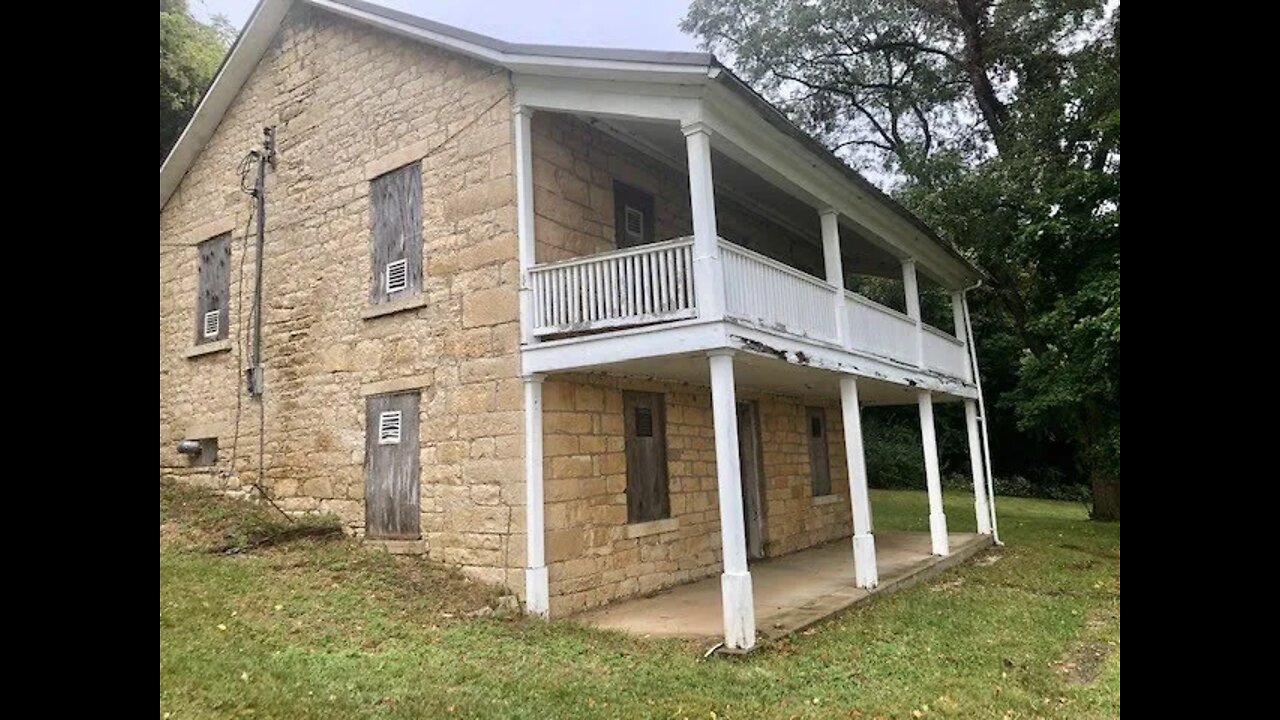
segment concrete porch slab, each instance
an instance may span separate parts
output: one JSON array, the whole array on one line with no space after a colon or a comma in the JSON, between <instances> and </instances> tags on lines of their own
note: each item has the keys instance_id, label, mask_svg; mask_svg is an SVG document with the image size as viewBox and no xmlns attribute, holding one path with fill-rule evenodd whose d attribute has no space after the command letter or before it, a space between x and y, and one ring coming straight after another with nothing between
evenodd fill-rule
<instances>
[{"instance_id":1,"label":"concrete porch slab","mask_svg":"<svg viewBox=\"0 0 1280 720\"><path fill-rule=\"evenodd\" d=\"M854 586L854 567L851 542L848 538L811 549L750 564L754 591L758 639L774 639L793 633L833 614L875 596L910 587L972 557L992 544L991 536L966 533L949 533L951 554L945 557L931 556L929 533L879 532L875 534L880 585L870 592ZM578 615L576 619L597 628L619 630L643 636L716 639L723 635L719 575L669 589L648 597L626 600Z\"/></svg>"}]
</instances>

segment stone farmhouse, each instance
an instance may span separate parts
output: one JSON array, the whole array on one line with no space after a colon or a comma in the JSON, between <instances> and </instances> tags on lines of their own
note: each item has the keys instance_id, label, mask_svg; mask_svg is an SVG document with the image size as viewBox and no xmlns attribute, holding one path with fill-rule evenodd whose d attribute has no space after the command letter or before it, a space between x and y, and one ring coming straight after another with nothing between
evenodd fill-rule
<instances>
[{"instance_id":1,"label":"stone farmhouse","mask_svg":"<svg viewBox=\"0 0 1280 720\"><path fill-rule=\"evenodd\" d=\"M961 543L990 543L993 524L979 383L965 295L982 277L950 244L801 131L709 54L511 44L356 0L261 0L160 173L160 476L244 494L257 484L287 512L334 512L359 536L459 566L472 577L507 587L537 616L565 616L716 576L725 646L749 650L758 638L753 566L842 540L848 586L871 590L881 583L861 433L861 407L911 404L919 409L930 529L920 556L946 557ZM947 531L934 431L934 404L963 403L969 436L978 535L962 536ZM873 282L895 282L904 300L897 310L855 292ZM920 308L926 292L946 299L947 316L929 325Z\"/></svg>"}]
</instances>

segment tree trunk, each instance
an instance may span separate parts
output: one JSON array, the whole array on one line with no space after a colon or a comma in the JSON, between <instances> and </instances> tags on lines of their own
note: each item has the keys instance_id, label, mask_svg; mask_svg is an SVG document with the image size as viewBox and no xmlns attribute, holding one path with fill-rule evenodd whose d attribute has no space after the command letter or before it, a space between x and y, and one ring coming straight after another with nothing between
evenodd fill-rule
<instances>
[{"instance_id":1,"label":"tree trunk","mask_svg":"<svg viewBox=\"0 0 1280 720\"><path fill-rule=\"evenodd\" d=\"M1086 399L1083 403L1079 420L1082 431L1082 460L1090 474L1093 499L1093 507L1090 515L1091 519L1098 521L1120 521L1120 479L1117 466L1113 467L1100 455L1096 444L1100 441L1098 436L1105 424L1103 413L1096 399Z\"/></svg>"},{"instance_id":2,"label":"tree trunk","mask_svg":"<svg viewBox=\"0 0 1280 720\"><path fill-rule=\"evenodd\" d=\"M961 28L964 35L964 69L968 77L977 104L998 150L1003 151L1004 130L1008 115L1008 109L997 95L988 75L988 61L986 57L986 31L985 4L974 0L957 0L956 5Z\"/></svg>"},{"instance_id":3,"label":"tree trunk","mask_svg":"<svg viewBox=\"0 0 1280 720\"><path fill-rule=\"evenodd\" d=\"M1095 469L1092 475L1093 508L1091 514L1091 519L1099 521L1120 521L1120 480L1109 473Z\"/></svg>"}]
</instances>

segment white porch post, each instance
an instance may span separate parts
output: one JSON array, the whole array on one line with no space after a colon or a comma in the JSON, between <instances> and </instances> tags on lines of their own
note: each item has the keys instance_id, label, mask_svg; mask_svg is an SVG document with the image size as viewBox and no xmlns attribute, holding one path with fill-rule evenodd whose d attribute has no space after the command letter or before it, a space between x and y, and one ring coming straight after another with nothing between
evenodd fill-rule
<instances>
[{"instance_id":1,"label":"white porch post","mask_svg":"<svg viewBox=\"0 0 1280 720\"><path fill-rule=\"evenodd\" d=\"M838 214L830 208L819 211L824 254L824 264L827 283L835 287L837 291L834 298L835 304L836 336L837 343L843 347L848 347L846 319L846 306L844 294L845 282L839 243Z\"/></svg>"},{"instance_id":2,"label":"white porch post","mask_svg":"<svg viewBox=\"0 0 1280 720\"><path fill-rule=\"evenodd\" d=\"M874 539L872 533L866 467L856 377L846 374L840 378L843 425L854 533L852 541L855 566L855 579L857 587L872 588L878 586L878 573Z\"/></svg>"},{"instance_id":3,"label":"white porch post","mask_svg":"<svg viewBox=\"0 0 1280 720\"><path fill-rule=\"evenodd\" d=\"M706 318L722 317L724 308L724 278L720 260L711 159L710 131L703 123L693 122L682 125L686 139L692 216L694 235L693 253L695 294L699 317Z\"/></svg>"},{"instance_id":4,"label":"white porch post","mask_svg":"<svg viewBox=\"0 0 1280 720\"><path fill-rule=\"evenodd\" d=\"M924 363L922 318L920 304L918 282L915 259L907 258L902 263L904 291L907 314L916 323L916 365L923 367Z\"/></svg>"},{"instance_id":5,"label":"white porch post","mask_svg":"<svg viewBox=\"0 0 1280 720\"><path fill-rule=\"evenodd\" d=\"M972 399L964 399L964 405L972 478L974 490L974 501L978 533L988 535L992 533L990 514L985 485L985 475L982 456L982 449L978 424L977 402Z\"/></svg>"},{"instance_id":6,"label":"white porch post","mask_svg":"<svg viewBox=\"0 0 1280 720\"><path fill-rule=\"evenodd\" d=\"M947 534L946 520L943 508L941 482L935 432L933 408L931 393L926 390L921 390L917 393L930 514L929 519L932 550L933 555L945 556L949 554L949 542Z\"/></svg>"},{"instance_id":7,"label":"white porch post","mask_svg":"<svg viewBox=\"0 0 1280 720\"><path fill-rule=\"evenodd\" d=\"M748 571L737 431L736 399L732 350L720 350L709 353L721 533L723 561L722 588L722 605L726 648L747 650L755 645L755 625L752 580Z\"/></svg>"},{"instance_id":8,"label":"white porch post","mask_svg":"<svg viewBox=\"0 0 1280 720\"><path fill-rule=\"evenodd\" d=\"M530 268L536 263L536 257L531 142L531 122L532 110L522 105L514 105L513 110L515 133L514 145L516 160L515 174L517 194L517 226L519 242L518 254L520 279L519 292L519 302L521 342L525 344L533 342L533 296L529 275Z\"/></svg>"},{"instance_id":9,"label":"white porch post","mask_svg":"<svg viewBox=\"0 0 1280 720\"><path fill-rule=\"evenodd\" d=\"M976 400L964 399L964 405L974 496L974 501L978 533L988 535L992 533L989 507L987 499L983 454L978 423L978 412ZM965 320L963 291L954 291L951 295L955 336L966 345L966 357L969 357L969 345L970 341ZM964 376L966 380L973 380L973 372L970 363L966 363Z\"/></svg>"},{"instance_id":10,"label":"white porch post","mask_svg":"<svg viewBox=\"0 0 1280 720\"><path fill-rule=\"evenodd\" d=\"M545 618L549 616L549 594L548 577L545 559L545 533L543 479L543 432L542 401L543 375L531 375L524 378L524 423L525 445L526 513L526 537L527 543L525 576L527 613Z\"/></svg>"}]
</instances>

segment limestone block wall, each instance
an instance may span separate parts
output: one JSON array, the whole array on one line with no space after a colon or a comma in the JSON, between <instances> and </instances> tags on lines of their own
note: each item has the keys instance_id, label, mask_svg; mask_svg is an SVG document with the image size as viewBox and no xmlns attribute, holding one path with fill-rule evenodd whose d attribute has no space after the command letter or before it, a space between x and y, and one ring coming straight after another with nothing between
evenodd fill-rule
<instances>
[{"instance_id":1,"label":"limestone block wall","mask_svg":"<svg viewBox=\"0 0 1280 720\"><path fill-rule=\"evenodd\" d=\"M764 473L766 480L765 507L766 517L765 554L773 557L852 535L852 517L848 491L848 476L840 407L834 399L802 401L794 398L768 396L758 401L762 428ZM811 484L807 406L821 406L825 409L831 494L820 498L813 498Z\"/></svg>"},{"instance_id":2,"label":"limestone block wall","mask_svg":"<svg viewBox=\"0 0 1280 720\"><path fill-rule=\"evenodd\" d=\"M236 398L244 362L240 352L256 262L246 238L252 200L239 189L241 158L259 143L264 125L277 127L279 165L268 181L264 338L267 489L289 511L335 511L359 534L363 526L365 394L420 388L422 530L434 556L482 578L521 587L524 550L521 399L517 362L517 252L509 75L505 71L296 5L263 60L160 215L160 475L235 491L255 478L258 403L244 398L237 423ZM371 175L422 158L424 279L421 306L369 319ZM194 337L197 266L194 243L233 228L228 349L188 358ZM191 468L175 447L183 437L218 437L218 463L212 468Z\"/></svg>"},{"instance_id":3,"label":"limestone block wall","mask_svg":"<svg viewBox=\"0 0 1280 720\"><path fill-rule=\"evenodd\" d=\"M544 382L545 490L548 564L553 615L562 615L720 573L721 550L713 423L709 388L684 384L593 375L555 375ZM851 515L838 406L831 400L819 401L760 394L741 388L739 399L758 401L762 421L766 555L774 556L851 535ZM623 389L664 393L666 408L666 432L671 520L635 526L627 524ZM827 406L829 453L834 501L812 506L805 404Z\"/></svg>"}]
</instances>

